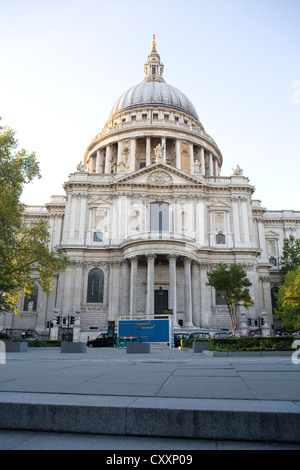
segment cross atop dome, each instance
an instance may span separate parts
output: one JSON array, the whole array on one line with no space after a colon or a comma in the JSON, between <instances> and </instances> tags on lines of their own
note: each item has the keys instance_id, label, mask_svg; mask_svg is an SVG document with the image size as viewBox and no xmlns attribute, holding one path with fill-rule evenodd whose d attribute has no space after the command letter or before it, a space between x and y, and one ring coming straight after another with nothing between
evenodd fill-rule
<instances>
[{"instance_id":1,"label":"cross atop dome","mask_svg":"<svg viewBox=\"0 0 300 470\"><path fill-rule=\"evenodd\" d=\"M155 36L153 33L152 48L150 53L148 56L147 61L144 66L144 70L145 76L143 82L153 81L160 82L164 82L163 76L164 66L161 62L159 54L157 52L156 47Z\"/></svg>"},{"instance_id":2,"label":"cross atop dome","mask_svg":"<svg viewBox=\"0 0 300 470\"><path fill-rule=\"evenodd\" d=\"M156 45L155 38L155 34L153 34L152 47L152 51L156 52Z\"/></svg>"}]
</instances>

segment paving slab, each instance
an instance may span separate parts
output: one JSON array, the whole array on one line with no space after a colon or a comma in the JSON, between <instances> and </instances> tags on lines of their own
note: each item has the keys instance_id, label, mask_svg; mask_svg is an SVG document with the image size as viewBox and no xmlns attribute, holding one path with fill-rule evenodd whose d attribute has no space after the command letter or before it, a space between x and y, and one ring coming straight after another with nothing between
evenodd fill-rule
<instances>
[{"instance_id":1,"label":"paving slab","mask_svg":"<svg viewBox=\"0 0 300 470\"><path fill-rule=\"evenodd\" d=\"M216 439L295 443L300 441L300 365L294 365L290 357L274 356L260 357L212 357L176 349L151 349L149 354L126 354L126 350L114 348L89 348L84 354L76 353L61 354L59 348L39 349L29 348L26 353L6 353L6 363L0 365L0 429L45 431L124 435L140 435L206 439Z\"/></svg>"}]
</instances>

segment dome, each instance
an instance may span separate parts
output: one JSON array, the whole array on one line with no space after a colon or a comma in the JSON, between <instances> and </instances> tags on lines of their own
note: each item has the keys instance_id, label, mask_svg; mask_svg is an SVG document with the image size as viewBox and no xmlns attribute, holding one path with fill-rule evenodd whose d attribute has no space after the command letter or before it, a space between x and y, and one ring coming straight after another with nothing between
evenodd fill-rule
<instances>
[{"instance_id":1,"label":"dome","mask_svg":"<svg viewBox=\"0 0 300 470\"><path fill-rule=\"evenodd\" d=\"M110 113L109 117L123 110L135 107L148 106L162 106L172 108L175 110L182 111L190 115L199 121L197 113L191 101L179 90L163 81L146 81L133 86L124 93L119 98L115 103Z\"/></svg>"}]
</instances>

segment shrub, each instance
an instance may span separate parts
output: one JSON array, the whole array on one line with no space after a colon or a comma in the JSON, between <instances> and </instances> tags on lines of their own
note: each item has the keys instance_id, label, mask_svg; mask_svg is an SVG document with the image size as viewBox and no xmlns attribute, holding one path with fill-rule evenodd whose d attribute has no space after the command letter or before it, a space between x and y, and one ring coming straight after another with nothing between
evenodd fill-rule
<instances>
[{"instance_id":1,"label":"shrub","mask_svg":"<svg viewBox=\"0 0 300 470\"><path fill-rule=\"evenodd\" d=\"M15 339L11 340L7 340L5 341L12 342L28 342L28 347L60 347L62 342L61 340L30 340L28 341L20 339Z\"/></svg>"},{"instance_id":2,"label":"shrub","mask_svg":"<svg viewBox=\"0 0 300 470\"><path fill-rule=\"evenodd\" d=\"M290 350L292 344L294 340L294 336L268 337L259 337L242 337L220 338L209 338L209 349L213 351L264 351L262 350L271 351Z\"/></svg>"},{"instance_id":3,"label":"shrub","mask_svg":"<svg viewBox=\"0 0 300 470\"><path fill-rule=\"evenodd\" d=\"M203 339L190 338L183 340L183 347L192 348L194 341L209 341L209 350L214 351L270 351L291 350L291 346L294 340L294 336L266 337L249 337L243 336L241 337L215 338Z\"/></svg>"},{"instance_id":4,"label":"shrub","mask_svg":"<svg viewBox=\"0 0 300 470\"><path fill-rule=\"evenodd\" d=\"M208 338L186 338L188 339L184 339L182 345L187 348L193 348L193 342L196 341L208 341Z\"/></svg>"},{"instance_id":5,"label":"shrub","mask_svg":"<svg viewBox=\"0 0 300 470\"><path fill-rule=\"evenodd\" d=\"M32 341L28 341L28 347L60 347L62 342L61 340L30 340Z\"/></svg>"}]
</instances>

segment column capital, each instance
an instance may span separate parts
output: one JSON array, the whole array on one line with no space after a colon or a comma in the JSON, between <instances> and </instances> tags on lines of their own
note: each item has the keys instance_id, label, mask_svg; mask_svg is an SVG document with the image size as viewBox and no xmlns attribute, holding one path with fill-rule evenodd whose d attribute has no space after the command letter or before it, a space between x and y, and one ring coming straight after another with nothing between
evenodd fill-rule
<instances>
[{"instance_id":1,"label":"column capital","mask_svg":"<svg viewBox=\"0 0 300 470\"><path fill-rule=\"evenodd\" d=\"M191 265L192 261L193 261L195 260L191 257L185 256L184 259L184 264L187 265Z\"/></svg>"},{"instance_id":2,"label":"column capital","mask_svg":"<svg viewBox=\"0 0 300 470\"><path fill-rule=\"evenodd\" d=\"M153 260L153 262L156 258L156 255L152 253L147 253L149 254L145 254L146 257L148 261Z\"/></svg>"},{"instance_id":3,"label":"column capital","mask_svg":"<svg viewBox=\"0 0 300 470\"><path fill-rule=\"evenodd\" d=\"M177 262L176 261L179 256L180 255L174 254L176 253L172 253L167 256L169 260L169 261L173 261Z\"/></svg>"},{"instance_id":4,"label":"column capital","mask_svg":"<svg viewBox=\"0 0 300 470\"><path fill-rule=\"evenodd\" d=\"M138 256L136 255L126 258L130 261L131 265L132 264L136 263L137 265L138 261Z\"/></svg>"}]
</instances>

